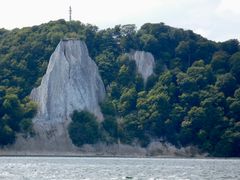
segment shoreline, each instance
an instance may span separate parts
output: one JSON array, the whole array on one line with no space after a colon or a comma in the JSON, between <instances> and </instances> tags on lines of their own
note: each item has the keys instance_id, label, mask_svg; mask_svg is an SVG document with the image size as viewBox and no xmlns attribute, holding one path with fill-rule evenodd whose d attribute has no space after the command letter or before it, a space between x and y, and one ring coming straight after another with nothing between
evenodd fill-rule
<instances>
[{"instance_id":1,"label":"shoreline","mask_svg":"<svg viewBox=\"0 0 240 180\"><path fill-rule=\"evenodd\" d=\"M39 155L0 155L0 158L5 157L31 157L35 158L40 157L40 158L44 157L51 158L107 158L113 158L130 159L142 159L140 158L147 159L197 159L201 160L207 159L209 160L214 159L212 160L218 159L225 160L223 159L230 160L240 160L240 158L238 157L220 157L202 156L195 156L191 157L187 156L150 156L130 156L132 155L126 156L118 156L102 155L104 156L96 155L59 155L43 155L37 154Z\"/></svg>"},{"instance_id":2,"label":"shoreline","mask_svg":"<svg viewBox=\"0 0 240 180\"><path fill-rule=\"evenodd\" d=\"M7 156L17 156L22 157L20 156L43 157L115 157L122 158L120 157L127 158L177 158L203 158L209 155L206 153L202 153L195 147L191 146L178 148L170 144L166 143L156 142L156 141L151 143L146 147L142 147L138 145L117 144L113 144L109 145L102 143L93 144L93 145L86 144L81 147L64 148L60 149L56 148L52 149L40 148L37 146L24 146L24 144L15 146L16 145L10 146L0 149L0 157Z\"/></svg>"}]
</instances>

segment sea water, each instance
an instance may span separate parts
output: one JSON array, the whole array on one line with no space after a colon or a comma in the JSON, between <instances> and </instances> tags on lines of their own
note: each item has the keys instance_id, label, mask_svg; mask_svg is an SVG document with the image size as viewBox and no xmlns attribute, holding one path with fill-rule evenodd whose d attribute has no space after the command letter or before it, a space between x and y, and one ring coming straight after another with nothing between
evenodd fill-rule
<instances>
[{"instance_id":1,"label":"sea water","mask_svg":"<svg viewBox=\"0 0 240 180\"><path fill-rule=\"evenodd\" d=\"M145 180L195 180L210 179L208 180L229 179L236 180L240 179L240 159L195 159L173 158L117 158L69 157L0 157L0 180L120 180L124 179Z\"/></svg>"}]
</instances>

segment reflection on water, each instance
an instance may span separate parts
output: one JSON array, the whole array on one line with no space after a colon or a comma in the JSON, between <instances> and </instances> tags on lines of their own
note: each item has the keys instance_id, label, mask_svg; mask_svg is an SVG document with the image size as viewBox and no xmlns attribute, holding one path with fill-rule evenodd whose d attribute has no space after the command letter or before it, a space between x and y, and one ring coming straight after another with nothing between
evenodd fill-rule
<instances>
[{"instance_id":1,"label":"reflection on water","mask_svg":"<svg viewBox=\"0 0 240 180\"><path fill-rule=\"evenodd\" d=\"M235 180L240 179L240 159L192 159L158 158L94 158L72 157L0 157L0 180L79 180L119 180L123 179L150 180L182 180L190 180L207 179L211 180L220 179L231 179Z\"/></svg>"}]
</instances>

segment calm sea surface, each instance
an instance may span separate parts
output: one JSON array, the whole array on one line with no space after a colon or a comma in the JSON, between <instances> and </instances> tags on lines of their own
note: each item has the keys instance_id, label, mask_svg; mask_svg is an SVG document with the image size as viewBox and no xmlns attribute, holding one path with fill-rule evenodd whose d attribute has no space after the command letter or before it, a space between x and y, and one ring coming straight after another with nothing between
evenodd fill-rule
<instances>
[{"instance_id":1,"label":"calm sea surface","mask_svg":"<svg viewBox=\"0 0 240 180\"><path fill-rule=\"evenodd\" d=\"M119 180L123 179L150 180L187 180L210 179L208 180L227 179L240 180L240 159L192 159L158 158L94 158L72 157L0 157L0 180L76 180Z\"/></svg>"}]
</instances>

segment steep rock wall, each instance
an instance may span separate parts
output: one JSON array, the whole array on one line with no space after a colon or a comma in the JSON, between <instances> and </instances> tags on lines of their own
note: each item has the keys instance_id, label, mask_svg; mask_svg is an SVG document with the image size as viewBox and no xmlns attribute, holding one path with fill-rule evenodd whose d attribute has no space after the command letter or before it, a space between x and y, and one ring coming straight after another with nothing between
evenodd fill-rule
<instances>
[{"instance_id":1,"label":"steep rock wall","mask_svg":"<svg viewBox=\"0 0 240 180\"><path fill-rule=\"evenodd\" d=\"M137 72L142 75L142 77L144 81L144 83L146 83L149 76L150 76L154 73L155 61L153 55L151 53L143 51L134 51L130 53L129 54L129 58L135 61L137 69Z\"/></svg>"},{"instance_id":2,"label":"steep rock wall","mask_svg":"<svg viewBox=\"0 0 240 180\"><path fill-rule=\"evenodd\" d=\"M33 120L36 137L25 139L19 136L15 145L14 145L16 149L32 151L36 150L40 152L49 151L63 151L76 149L72 144L67 131L67 127L70 121L70 116L74 110L86 110L94 114L101 121L103 117L98 104L105 98L105 88L98 71L98 68L93 60L89 57L88 50L85 43L79 40L63 40L58 45L50 59L46 73L43 77L40 86L32 90L30 97L38 104L38 111L36 116Z\"/></svg>"}]
</instances>

